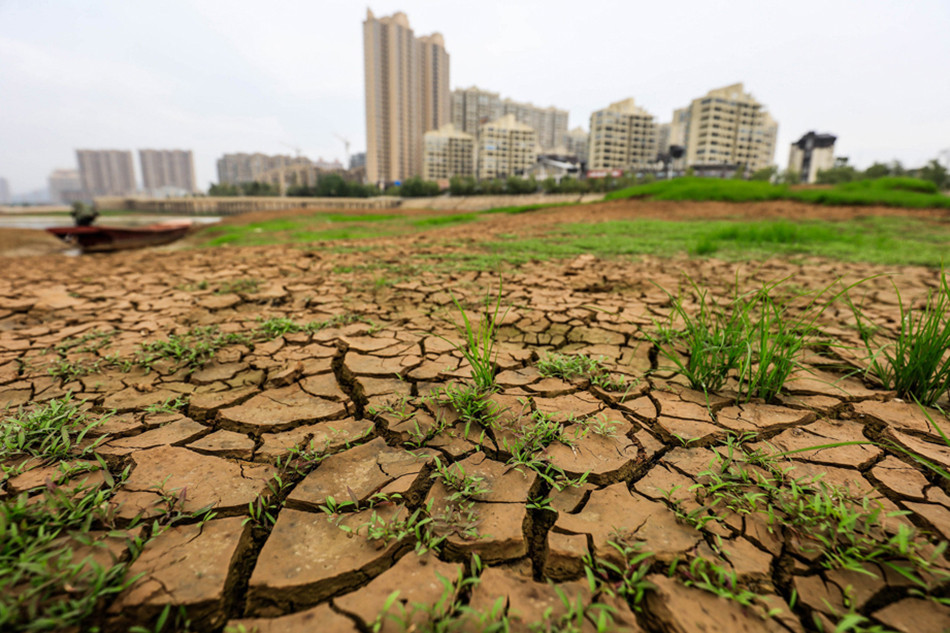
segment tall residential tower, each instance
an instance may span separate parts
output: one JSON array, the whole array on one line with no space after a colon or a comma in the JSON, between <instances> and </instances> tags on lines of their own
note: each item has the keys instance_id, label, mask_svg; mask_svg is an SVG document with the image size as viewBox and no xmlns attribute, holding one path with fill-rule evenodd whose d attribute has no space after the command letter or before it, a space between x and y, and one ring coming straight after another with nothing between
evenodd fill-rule
<instances>
[{"instance_id":1,"label":"tall residential tower","mask_svg":"<svg viewBox=\"0 0 950 633\"><path fill-rule=\"evenodd\" d=\"M404 12L377 19L369 9L363 24L367 137L367 179L374 183L391 183L422 174L423 133L436 129L449 122L451 113L449 82L449 56L446 52L442 36L438 33L416 38Z\"/></svg>"},{"instance_id":2,"label":"tall residential tower","mask_svg":"<svg viewBox=\"0 0 950 633\"><path fill-rule=\"evenodd\" d=\"M118 196L134 194L136 190L132 152L125 150L76 150L80 177L84 195L88 198L99 196Z\"/></svg>"},{"instance_id":3,"label":"tall residential tower","mask_svg":"<svg viewBox=\"0 0 950 633\"><path fill-rule=\"evenodd\" d=\"M642 169L655 165L657 154L657 131L653 115L636 105L633 98L613 103L606 108L593 112L590 119L589 169Z\"/></svg>"},{"instance_id":4,"label":"tall residential tower","mask_svg":"<svg viewBox=\"0 0 950 633\"><path fill-rule=\"evenodd\" d=\"M149 193L156 194L163 190L175 190L186 193L193 193L197 191L193 156L191 150L163 150L141 149L139 155L144 187Z\"/></svg>"},{"instance_id":5,"label":"tall residential tower","mask_svg":"<svg viewBox=\"0 0 950 633\"><path fill-rule=\"evenodd\" d=\"M675 111L670 143L676 144L674 138L680 130L685 130L686 165L718 164L728 164L743 165L753 171L771 166L774 162L778 124L758 101L749 93L745 92L742 82L709 91L705 96L693 100L687 109Z\"/></svg>"}]
</instances>

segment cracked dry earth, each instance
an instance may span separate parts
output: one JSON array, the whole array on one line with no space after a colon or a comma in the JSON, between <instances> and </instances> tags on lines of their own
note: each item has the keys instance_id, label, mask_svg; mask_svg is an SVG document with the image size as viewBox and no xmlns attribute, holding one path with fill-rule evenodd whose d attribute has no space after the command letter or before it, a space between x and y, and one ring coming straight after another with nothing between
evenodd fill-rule
<instances>
[{"instance_id":1,"label":"cracked dry earth","mask_svg":"<svg viewBox=\"0 0 950 633\"><path fill-rule=\"evenodd\" d=\"M597 613L611 614L601 630L703 632L832 630L847 612L860 614L887 630L915 633L945 631L950 625L950 609L930 598L948 595L946 580L934 580L924 596L909 579L878 561L858 570L837 568L799 544L809 536L753 511L696 526L676 514L699 503L692 486L702 481L729 434L744 434L749 445L785 450L864 439L893 442L950 469L950 453L923 411L841 369L861 365L858 355L841 349L836 358L809 353L803 360L812 370L797 372L774 403L739 402L728 389L707 399L665 368L643 333L669 314L670 300L655 284L675 291L686 273L719 296L728 296L738 266L743 287L788 276L798 285L818 288L838 278L849 282L885 271L861 264L774 261L741 265L708 260L599 261L591 257L530 264L504 275L497 361L497 392L490 396L491 424L471 426L433 393L468 380L470 367L448 341L459 341L451 292L473 310L499 283L495 273L421 272L395 285L374 285L371 273L333 273L368 256L273 247L173 253L132 253L82 258L9 259L0 286L0 407L19 407L71 395L94 415L115 412L92 433L107 436L96 449L114 474L129 467L129 476L113 498L120 520L154 516L162 503L157 485L176 496L182 513L213 507L214 518L183 520L150 539L135 559L123 540L100 533L105 559L129 562L130 586L104 603L94 621L110 631L153 622L167 605L182 606L194 631L368 631L377 620L385 631L407 630L451 609L443 594L451 591L459 630L481 630L506 615L513 630L596 630ZM888 530L910 525L923 550L950 537L950 499L944 484L903 454L871 443L793 453L784 465L907 514L889 519ZM64 352L70 362L136 355L139 345L199 326L217 325L222 332L250 332L272 317L329 322L329 327L225 346L195 372L166 361L124 370L106 365L65 382L46 371L59 357L55 346L97 332L111 332L98 350ZM614 376L627 380L624 392L539 374L538 358L552 352L602 357ZM625 568L625 559L617 542L646 554L648 588L641 600L621 595L614 575L587 582L585 558ZM745 605L704 590L689 573L668 573L673 561L710 560L733 575L727 586L756 596ZM534 419L558 422L562 433L533 456L548 469L513 465L512 448ZM898 320L897 298L888 278L877 278L860 285L869 317L892 333ZM436 550L417 555L415 535L369 539L367 524L405 520L417 511L430 534L443 539ZM920 302L938 280L933 269L894 269L903 298ZM4 482L3 495L41 494L54 466L41 464ZM859 344L849 311L833 306L821 317L822 330L842 343ZM447 465L482 482L464 505L436 473ZM370 257L397 264L409 255L399 245L383 245ZM261 283L245 292L214 293L220 283L252 277ZM275 521L248 521L249 507L264 499ZM591 607L575 629L565 627L569 609ZM287 466L295 448L312 451L303 468ZM148 413L147 408L180 398L180 410ZM386 609L406 615L407 623L378 616Z\"/></svg>"}]
</instances>

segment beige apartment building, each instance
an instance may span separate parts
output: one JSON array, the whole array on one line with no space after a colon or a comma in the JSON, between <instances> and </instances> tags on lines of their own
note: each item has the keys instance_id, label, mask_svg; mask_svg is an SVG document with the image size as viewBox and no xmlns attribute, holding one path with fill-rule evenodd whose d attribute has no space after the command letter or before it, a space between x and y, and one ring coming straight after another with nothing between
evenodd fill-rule
<instances>
[{"instance_id":1,"label":"beige apartment building","mask_svg":"<svg viewBox=\"0 0 950 633\"><path fill-rule=\"evenodd\" d=\"M369 9L364 24L364 56L367 138L366 167L368 180L373 183L393 183L422 173L423 134L449 122L451 111L449 83L449 56L446 52L442 36L438 33L416 38L404 13L398 12L390 16L377 19Z\"/></svg>"},{"instance_id":2,"label":"beige apartment building","mask_svg":"<svg viewBox=\"0 0 950 633\"><path fill-rule=\"evenodd\" d=\"M503 113L499 93L490 92L474 86L469 88L453 90L451 94L451 119L455 129L474 136L478 135L480 126L501 117Z\"/></svg>"},{"instance_id":3,"label":"beige apartment building","mask_svg":"<svg viewBox=\"0 0 950 633\"><path fill-rule=\"evenodd\" d=\"M593 112L590 119L589 169L629 169L633 170L649 168L656 164L657 150L657 130L653 115L637 105L632 98L610 104L607 108Z\"/></svg>"},{"instance_id":4,"label":"beige apartment building","mask_svg":"<svg viewBox=\"0 0 950 633\"><path fill-rule=\"evenodd\" d=\"M478 137L478 177L482 179L503 178L513 175L520 175L536 162L538 140L536 131L531 127L516 120L515 114L507 114L495 120L482 125Z\"/></svg>"},{"instance_id":5,"label":"beige apartment building","mask_svg":"<svg viewBox=\"0 0 950 633\"><path fill-rule=\"evenodd\" d=\"M686 152L685 161L686 165L721 164L733 164L744 165L752 171L770 166L774 163L775 144L777 137L778 124L765 110L763 105L746 92L742 83L738 83L710 91L704 96L693 100L688 108L674 111L673 129L671 133L671 142L674 135L673 130L684 131Z\"/></svg>"},{"instance_id":6,"label":"beige apartment building","mask_svg":"<svg viewBox=\"0 0 950 633\"><path fill-rule=\"evenodd\" d=\"M191 150L164 150L142 149L139 153L144 188L153 195L172 190L182 193L193 193L197 191L193 154Z\"/></svg>"},{"instance_id":7,"label":"beige apartment building","mask_svg":"<svg viewBox=\"0 0 950 633\"><path fill-rule=\"evenodd\" d=\"M801 182L810 184L817 183L818 172L833 168L835 163L834 152L836 137L830 134L820 134L810 131L797 141L791 144L788 165L788 170L796 172L800 175Z\"/></svg>"},{"instance_id":8,"label":"beige apartment building","mask_svg":"<svg viewBox=\"0 0 950 633\"><path fill-rule=\"evenodd\" d=\"M294 165L310 166L311 161L304 157L293 157L285 155L267 155L260 153L249 154L243 153L236 153L232 154L226 154L217 161L218 184L237 184L260 181L266 172Z\"/></svg>"},{"instance_id":9,"label":"beige apartment building","mask_svg":"<svg viewBox=\"0 0 950 633\"><path fill-rule=\"evenodd\" d=\"M424 140L423 179L428 180L446 180L455 176L468 177L475 176L475 137L455 128L454 124L448 123L439 128L425 133Z\"/></svg>"},{"instance_id":10,"label":"beige apartment building","mask_svg":"<svg viewBox=\"0 0 950 633\"><path fill-rule=\"evenodd\" d=\"M127 150L76 150L81 184L84 195L87 199L98 196L129 195L136 192L136 185L132 152Z\"/></svg>"},{"instance_id":11,"label":"beige apartment building","mask_svg":"<svg viewBox=\"0 0 950 633\"><path fill-rule=\"evenodd\" d=\"M539 145L547 151L565 145L568 125L568 112L553 106L542 108L529 103L515 101L511 99L501 99L498 93L482 90L474 86L466 89L457 89L452 92L452 121L456 128L472 135L477 135L482 124L495 120L507 114L513 114L516 120L531 127L537 132Z\"/></svg>"}]
</instances>

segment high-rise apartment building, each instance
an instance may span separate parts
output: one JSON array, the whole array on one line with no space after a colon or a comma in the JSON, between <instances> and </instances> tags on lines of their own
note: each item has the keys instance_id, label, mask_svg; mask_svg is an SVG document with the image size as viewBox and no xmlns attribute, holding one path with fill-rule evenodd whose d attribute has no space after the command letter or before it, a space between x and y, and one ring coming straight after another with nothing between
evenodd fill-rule
<instances>
[{"instance_id":1,"label":"high-rise apartment building","mask_svg":"<svg viewBox=\"0 0 950 633\"><path fill-rule=\"evenodd\" d=\"M482 124L499 119L503 113L499 93L495 93L473 86L466 89L456 89L451 94L451 112L452 122L455 128L476 137Z\"/></svg>"},{"instance_id":2,"label":"high-rise apartment building","mask_svg":"<svg viewBox=\"0 0 950 633\"><path fill-rule=\"evenodd\" d=\"M808 183L813 183L817 182L818 171L834 168L834 149L836 137L830 134L817 134L811 130L797 141L791 144L788 166L788 170L799 173L801 182Z\"/></svg>"},{"instance_id":3,"label":"high-rise apartment building","mask_svg":"<svg viewBox=\"0 0 950 633\"><path fill-rule=\"evenodd\" d=\"M544 149L551 149L564 144L564 137L567 133L568 121L568 111L560 110L553 106L542 108L529 103L517 102L506 98L502 102L502 114L513 114L516 120L533 128L537 132L539 145Z\"/></svg>"},{"instance_id":4,"label":"high-rise apartment building","mask_svg":"<svg viewBox=\"0 0 950 633\"><path fill-rule=\"evenodd\" d=\"M86 197L129 195L135 193L136 189L132 152L125 150L76 150L82 188Z\"/></svg>"},{"instance_id":5,"label":"high-rise apartment building","mask_svg":"<svg viewBox=\"0 0 950 633\"><path fill-rule=\"evenodd\" d=\"M513 114L516 120L533 128L538 136L539 145L544 149L553 149L566 143L568 120L568 112L554 107L541 108L530 103L520 102L509 99L501 99L498 93L482 90L474 86L466 89L457 89L452 92L452 106L451 111L452 121L456 128L472 135L477 135L482 124L495 120L507 114Z\"/></svg>"},{"instance_id":6,"label":"high-rise apartment building","mask_svg":"<svg viewBox=\"0 0 950 633\"><path fill-rule=\"evenodd\" d=\"M405 14L400 12L377 19L369 9L363 25L367 135L367 177L370 182L396 182L422 173L423 134L428 130L437 129L449 121L451 110L449 84L449 59L441 34L416 38Z\"/></svg>"},{"instance_id":7,"label":"high-rise apartment building","mask_svg":"<svg viewBox=\"0 0 950 633\"><path fill-rule=\"evenodd\" d=\"M188 193L197 192L193 154L191 150L163 150L141 149L139 153L144 188L150 193L156 193L162 190L177 190Z\"/></svg>"},{"instance_id":8,"label":"high-rise apartment building","mask_svg":"<svg viewBox=\"0 0 950 633\"><path fill-rule=\"evenodd\" d=\"M593 112L590 119L590 169L642 169L650 167L656 163L657 151L657 133L653 115L636 105L633 98L611 104L606 108Z\"/></svg>"},{"instance_id":9,"label":"high-rise apartment building","mask_svg":"<svg viewBox=\"0 0 950 633\"><path fill-rule=\"evenodd\" d=\"M218 183L223 184L237 184L253 182L260 180L264 173L276 169L299 164L310 165L310 160L304 157L294 157L283 155L272 156L259 153L249 154L241 153L225 154L217 162Z\"/></svg>"},{"instance_id":10,"label":"high-rise apartment building","mask_svg":"<svg viewBox=\"0 0 950 633\"><path fill-rule=\"evenodd\" d=\"M8 181L4 178L0 178L0 204L8 204L11 198L9 186Z\"/></svg>"},{"instance_id":11,"label":"high-rise apartment building","mask_svg":"<svg viewBox=\"0 0 950 633\"><path fill-rule=\"evenodd\" d=\"M657 135L657 154L666 154L669 152L670 142L670 138L672 131L672 123L662 123L656 125Z\"/></svg>"},{"instance_id":12,"label":"high-rise apartment building","mask_svg":"<svg viewBox=\"0 0 950 633\"><path fill-rule=\"evenodd\" d=\"M589 133L579 126L566 133L565 137L565 148L568 154L576 155L582 163L587 163L589 156Z\"/></svg>"},{"instance_id":13,"label":"high-rise apartment building","mask_svg":"<svg viewBox=\"0 0 950 633\"><path fill-rule=\"evenodd\" d=\"M73 202L83 200L83 188L78 170L68 169L56 169L48 176L48 187L50 200L52 204L70 204Z\"/></svg>"},{"instance_id":14,"label":"high-rise apartment building","mask_svg":"<svg viewBox=\"0 0 950 633\"><path fill-rule=\"evenodd\" d=\"M349 161L349 169L365 168L366 162L366 152L359 152L351 155Z\"/></svg>"},{"instance_id":15,"label":"high-rise apartment building","mask_svg":"<svg viewBox=\"0 0 950 633\"><path fill-rule=\"evenodd\" d=\"M475 175L475 137L455 128L453 124L449 123L436 130L425 132L424 139L423 180L442 180L449 179L455 176L470 177Z\"/></svg>"},{"instance_id":16,"label":"high-rise apartment building","mask_svg":"<svg viewBox=\"0 0 950 633\"><path fill-rule=\"evenodd\" d=\"M519 175L535 163L537 154L537 133L533 128L516 120L515 114L506 114L500 118L482 125L478 137L478 175L480 179L502 178L513 175Z\"/></svg>"},{"instance_id":17,"label":"high-rise apartment building","mask_svg":"<svg viewBox=\"0 0 950 633\"><path fill-rule=\"evenodd\" d=\"M744 165L752 171L773 165L778 124L765 110L763 105L745 91L742 83L738 83L710 91L707 95L693 100L687 109L674 111L674 128L677 128L676 114L685 119L681 124L685 130L686 153L684 162L689 165L718 164L729 164Z\"/></svg>"}]
</instances>

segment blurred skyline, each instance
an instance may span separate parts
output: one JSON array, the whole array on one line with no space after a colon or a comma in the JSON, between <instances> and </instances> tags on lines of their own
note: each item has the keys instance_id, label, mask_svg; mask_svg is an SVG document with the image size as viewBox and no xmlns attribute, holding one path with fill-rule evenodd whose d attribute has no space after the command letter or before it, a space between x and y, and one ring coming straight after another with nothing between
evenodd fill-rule
<instances>
[{"instance_id":1,"label":"blurred skyline","mask_svg":"<svg viewBox=\"0 0 950 633\"><path fill-rule=\"evenodd\" d=\"M673 110L714 88L741 81L779 122L777 165L785 167L789 144L810 130L838 135L837 153L863 169L874 161L898 161L917 167L950 146L950 37L950 4L946 0L767 3L749 1L660 3L538 1L461 3L430 0L378 0L368 5L378 17L404 10L416 35L442 32L449 53L451 89L475 85L521 101L568 109L570 127L587 127L590 112L631 96L661 122L669 121ZM226 152L293 154L298 146L308 158L343 159L343 144L335 135L350 139L352 153L365 150L362 26L368 4L342 0L262 2L243 0L167 0L161 4L102 0L0 0L0 173L17 195L43 187L54 168L76 168L75 149L194 149L199 188L216 181L215 160Z\"/></svg>"}]
</instances>

